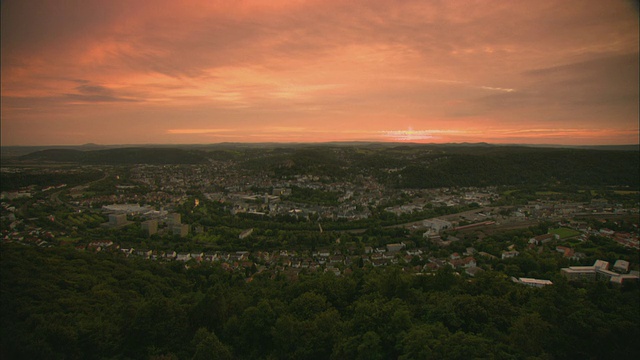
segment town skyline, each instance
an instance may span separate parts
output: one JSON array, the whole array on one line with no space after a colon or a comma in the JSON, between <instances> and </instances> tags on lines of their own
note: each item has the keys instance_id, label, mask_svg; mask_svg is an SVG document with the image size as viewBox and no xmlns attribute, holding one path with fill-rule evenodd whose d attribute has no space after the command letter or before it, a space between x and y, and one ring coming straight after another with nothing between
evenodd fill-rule
<instances>
[{"instance_id":1,"label":"town skyline","mask_svg":"<svg viewBox=\"0 0 640 360\"><path fill-rule=\"evenodd\" d=\"M44 1L2 2L2 107L1 138L3 146L41 146L95 144L303 143L350 142L469 143L552 145L634 145L639 143L638 37L638 7L630 1L467 2L328 2L324 1L276 2L153 2L90 1L77 4Z\"/></svg>"}]
</instances>

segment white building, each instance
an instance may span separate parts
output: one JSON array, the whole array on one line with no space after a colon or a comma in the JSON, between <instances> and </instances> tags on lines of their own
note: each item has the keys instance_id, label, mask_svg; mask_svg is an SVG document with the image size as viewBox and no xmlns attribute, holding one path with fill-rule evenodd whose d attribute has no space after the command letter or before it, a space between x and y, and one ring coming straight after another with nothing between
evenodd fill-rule
<instances>
[{"instance_id":1,"label":"white building","mask_svg":"<svg viewBox=\"0 0 640 360\"><path fill-rule=\"evenodd\" d=\"M433 219L424 220L423 222L423 226L424 226L434 233L438 233L444 230L448 229L452 227L452 223L448 221L441 219L437 218L433 218Z\"/></svg>"}]
</instances>

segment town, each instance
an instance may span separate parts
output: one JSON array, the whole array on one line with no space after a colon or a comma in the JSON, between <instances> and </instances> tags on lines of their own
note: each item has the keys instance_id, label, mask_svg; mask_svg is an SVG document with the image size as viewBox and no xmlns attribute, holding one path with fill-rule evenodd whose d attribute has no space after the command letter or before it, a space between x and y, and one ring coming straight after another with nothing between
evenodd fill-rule
<instances>
[{"instance_id":1,"label":"town","mask_svg":"<svg viewBox=\"0 0 640 360\"><path fill-rule=\"evenodd\" d=\"M2 192L2 241L43 247L72 246L81 251L107 252L159 261L184 261L186 266L201 263L217 263L226 270L243 274L248 281L259 274L284 275L294 280L300 273L331 272L339 275L355 267L399 265L405 271L419 275L431 274L446 265L471 278L481 271L503 268L521 254L552 257L565 267L587 265L595 261L624 262L626 266L613 266L620 276L608 274L611 282L638 281L638 192L630 189L602 191L583 189L570 194L554 191L535 191L527 197L515 198L523 191L516 186L459 186L417 189L392 187L366 171L355 171L343 177L328 173L288 171L284 176L269 168L247 169L233 160L209 160L206 164L142 164L123 166L92 165L35 167L25 164L3 167L2 174L27 178L66 176L76 179L85 174L87 182L73 185L58 183L45 185L25 184L21 188ZM603 243L620 251L603 259L597 244ZM391 177L401 169L381 166L379 172ZM521 271L506 271L517 279L533 275ZM508 241L496 243L495 238L507 233ZM569 279L583 278L569 275L562 271ZM287 160L283 166L293 167Z\"/></svg>"}]
</instances>

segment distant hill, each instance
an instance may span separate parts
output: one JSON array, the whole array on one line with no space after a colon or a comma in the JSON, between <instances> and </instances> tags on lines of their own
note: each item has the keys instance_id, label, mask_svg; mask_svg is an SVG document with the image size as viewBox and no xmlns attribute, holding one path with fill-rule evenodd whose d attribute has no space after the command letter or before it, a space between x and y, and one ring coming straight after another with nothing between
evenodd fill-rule
<instances>
[{"instance_id":1,"label":"distant hill","mask_svg":"<svg viewBox=\"0 0 640 360\"><path fill-rule=\"evenodd\" d=\"M58 148L37 151L15 158L18 162L35 163L61 163L125 165L130 164L205 164L212 160L217 161L232 162L241 169L258 172L267 171L277 177L289 177L297 175L310 175L327 177L336 180L351 180L356 176L372 176L388 186L407 188L428 188L458 186L481 186L539 184L589 185L607 186L622 185L636 188L640 187L640 153L637 146L612 147L606 146L593 149L521 146L514 145L466 144L357 143L353 144L336 143L312 144L263 144L264 146L229 143L225 144L113 148L93 150Z\"/></svg>"},{"instance_id":2,"label":"distant hill","mask_svg":"<svg viewBox=\"0 0 640 360\"><path fill-rule=\"evenodd\" d=\"M597 150L573 148L555 148L512 146L494 146L486 144L395 144L391 146L377 147L364 144L360 146L317 146L271 149L265 150L254 156L248 156L242 166L250 170L268 170L279 176L300 174L323 175L338 179L346 179L358 174L372 175L385 185L403 188L429 188L459 186L480 186L540 184L591 185L607 186L616 185L638 187L640 183L640 161L638 151L621 151L608 148Z\"/></svg>"},{"instance_id":3,"label":"distant hill","mask_svg":"<svg viewBox=\"0 0 640 360\"><path fill-rule=\"evenodd\" d=\"M207 162L207 158L201 151L172 148L119 148L115 149L95 150L86 151L66 149L51 149L38 151L19 157L20 161L56 162L104 165L108 164L112 165L141 164L201 164Z\"/></svg>"}]
</instances>

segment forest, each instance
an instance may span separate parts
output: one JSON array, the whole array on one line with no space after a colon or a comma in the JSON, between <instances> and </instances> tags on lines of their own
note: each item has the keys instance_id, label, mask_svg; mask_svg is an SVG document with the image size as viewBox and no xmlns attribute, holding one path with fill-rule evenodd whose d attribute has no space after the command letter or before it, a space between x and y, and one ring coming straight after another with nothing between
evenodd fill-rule
<instances>
[{"instance_id":1,"label":"forest","mask_svg":"<svg viewBox=\"0 0 640 360\"><path fill-rule=\"evenodd\" d=\"M637 359L640 353L637 341L640 336L640 291L637 284L617 288L603 282L574 284L556 276L553 287L533 288L514 283L500 271L487 271L472 278L460 277L446 267L431 275L406 274L400 267L375 268L367 265L356 267L340 276L330 273L305 273L294 280L284 275L257 274L248 280L215 264L204 263L160 262L125 257L120 254L81 252L71 247L39 248L13 244L2 244L0 250L0 357L4 359L470 359Z\"/></svg>"}]
</instances>

